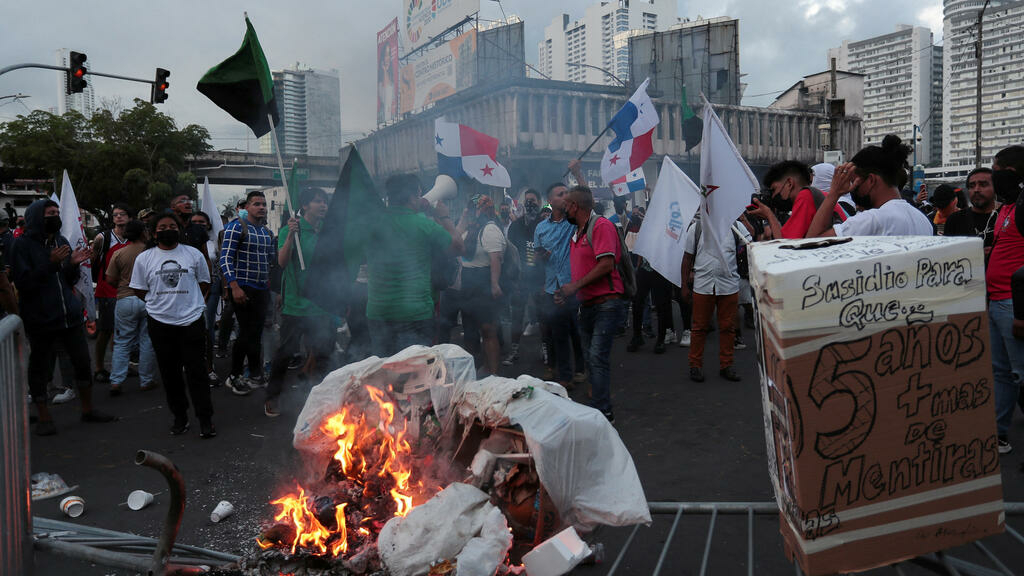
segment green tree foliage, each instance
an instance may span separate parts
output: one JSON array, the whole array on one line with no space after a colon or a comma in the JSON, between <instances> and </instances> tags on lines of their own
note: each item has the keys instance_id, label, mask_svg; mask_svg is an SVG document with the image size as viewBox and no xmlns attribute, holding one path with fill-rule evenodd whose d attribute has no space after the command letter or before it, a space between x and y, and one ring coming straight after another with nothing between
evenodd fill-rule
<instances>
[{"instance_id":1,"label":"green tree foliage","mask_svg":"<svg viewBox=\"0 0 1024 576\"><path fill-rule=\"evenodd\" d=\"M53 178L60 183L62 171L67 169L81 207L95 214L105 226L109 226L111 205L116 202L127 202L134 210L165 207L173 196L184 193L196 197L195 178L187 169L187 158L210 150L209 133L204 127L193 124L178 129L171 117L158 111L151 103L136 99L134 107L114 112L108 109L98 111L89 119L74 111L58 116L38 110L0 126L0 160L6 167L17 167L28 175Z\"/></svg>"}]
</instances>

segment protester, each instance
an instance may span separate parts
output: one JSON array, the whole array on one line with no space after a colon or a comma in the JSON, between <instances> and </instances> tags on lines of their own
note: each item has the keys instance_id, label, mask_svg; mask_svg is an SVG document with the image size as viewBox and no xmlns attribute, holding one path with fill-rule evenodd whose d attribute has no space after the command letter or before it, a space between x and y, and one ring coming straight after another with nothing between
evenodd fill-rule
<instances>
[{"instance_id":1,"label":"protester","mask_svg":"<svg viewBox=\"0 0 1024 576\"><path fill-rule=\"evenodd\" d=\"M722 247L725 257L725 262L709 248L703 237L708 232L703 228L699 212L688 228L681 270L681 289L683 300L692 303L692 326L689 356L689 380L702 383L705 379L703 369L703 353L707 334L710 330L712 314L717 311L719 335L719 375L728 381L739 382L740 378L733 365L740 283L740 277L737 264L737 245L751 240L751 236L745 227L737 224L732 226L734 241L725 243Z\"/></svg>"},{"instance_id":2,"label":"protester","mask_svg":"<svg viewBox=\"0 0 1024 576\"><path fill-rule=\"evenodd\" d=\"M155 352L169 407L174 419L169 432L173 435L183 435L189 428L188 408L190 398L200 425L200 436L205 439L215 437L217 432L212 421L213 408L206 376L205 345L205 295L210 286L209 268L202 254L193 247L180 243L182 222L173 212L156 216L150 228L150 235L157 245L137 255L129 284L137 297L146 302L147 327Z\"/></svg>"},{"instance_id":3,"label":"protester","mask_svg":"<svg viewBox=\"0 0 1024 576\"><path fill-rule=\"evenodd\" d=\"M208 375L208 379L212 387L219 386L219 378L214 367L214 348L216 315L221 299L222 281L219 267L214 260L219 257L220 245L218 239L210 237L213 228L210 216L201 210L191 214L191 224L196 231L193 236L201 237L200 229L204 232L207 239L205 246L201 251L207 259L211 276L211 286L206 298L206 309L204 315L207 332L206 352Z\"/></svg>"},{"instance_id":4,"label":"protester","mask_svg":"<svg viewBox=\"0 0 1024 576\"><path fill-rule=\"evenodd\" d=\"M994 189L992 183L992 169L983 167L979 167L969 173L967 179L967 189L970 195L970 208L958 211L949 216L945 224L944 235L949 236L970 236L982 238L986 263L991 252L994 239L995 222L997 214Z\"/></svg>"},{"instance_id":5,"label":"protester","mask_svg":"<svg viewBox=\"0 0 1024 576\"><path fill-rule=\"evenodd\" d=\"M127 243L124 237L125 225L131 220L129 207L121 202L113 206L112 217L114 227L97 235L92 243L91 268L96 287L94 292L98 318L94 354L95 369L94 374L94 382L110 382L110 372L105 369L106 353L115 329L115 310L117 299L117 287L107 282L106 273L111 257Z\"/></svg>"},{"instance_id":6,"label":"protester","mask_svg":"<svg viewBox=\"0 0 1024 576\"><path fill-rule=\"evenodd\" d=\"M992 179L995 195L1003 205L999 210L995 225L994 242L986 271L990 341L992 353L998 446L999 454L1005 454L1013 451L1008 436L1013 417L1014 407L1018 400L1020 383L1024 375L1024 341L1013 338L1013 305L1011 285L1011 276L1024 265L1024 240L1022 216L1021 190L1024 186L1024 146L1017 145L1003 149L994 156L992 168Z\"/></svg>"},{"instance_id":7,"label":"protester","mask_svg":"<svg viewBox=\"0 0 1024 576\"><path fill-rule=\"evenodd\" d=\"M932 235L932 226L926 217L913 206L901 198L900 191L907 182L909 167L906 160L912 150L895 135L886 135L881 146L871 145L862 149L848 162L837 169L829 191L814 217L806 237L904 235ZM833 224L833 216L837 200L846 193L850 194L858 208L867 208L841 223Z\"/></svg>"},{"instance_id":8,"label":"protester","mask_svg":"<svg viewBox=\"0 0 1024 576\"><path fill-rule=\"evenodd\" d=\"M15 226L17 221L17 214L15 209L10 202L5 202L4 210L7 217L4 221L7 228Z\"/></svg>"},{"instance_id":9,"label":"protester","mask_svg":"<svg viewBox=\"0 0 1024 576\"><path fill-rule=\"evenodd\" d=\"M138 220L142 221L144 225L148 228L156 214L154 210L148 208L144 208L138 212L137 217Z\"/></svg>"},{"instance_id":10,"label":"protester","mask_svg":"<svg viewBox=\"0 0 1024 576\"><path fill-rule=\"evenodd\" d=\"M326 373L329 356L333 348L333 324L328 314L312 302L302 296L307 272L301 269L296 252L297 245L308 259L315 253L320 226L327 211L327 195L320 189L311 187L302 191L299 201L301 209L300 216L288 219L287 232L278 235L278 262L282 269L283 306L280 327L279 344L273 357L263 413L269 417L279 416L278 401L289 362L298 351L303 340L315 363L314 374Z\"/></svg>"},{"instance_id":11,"label":"protester","mask_svg":"<svg viewBox=\"0 0 1024 576\"><path fill-rule=\"evenodd\" d=\"M485 194L477 194L471 200L471 209L476 209L466 229L462 274L462 292L466 301L463 308L464 316L469 316L472 323L479 327L485 368L489 374L497 374L500 350L498 335L498 309L504 295L499 283L501 274L502 258L506 248L507 240L503 232L491 198Z\"/></svg>"},{"instance_id":12,"label":"protester","mask_svg":"<svg viewBox=\"0 0 1024 576\"><path fill-rule=\"evenodd\" d=\"M431 205L421 198L422 191L419 180L412 174L390 176L385 183L388 206L383 212L369 239L367 254L367 297L366 316L369 324L372 353L381 357L390 356L411 345L430 345L434 338L434 300L432 295L431 274L432 256L437 253L459 254L462 250L462 230L458 231L450 218L447 205L440 201L433 209L433 220L421 213Z\"/></svg>"},{"instance_id":13,"label":"protester","mask_svg":"<svg viewBox=\"0 0 1024 576\"><path fill-rule=\"evenodd\" d=\"M80 264L89 259L90 251L84 247L73 251L68 242L60 233L61 225L59 205L51 200L41 199L32 203L25 212L25 233L16 240L11 260L12 278L20 296L19 309L30 348L27 374L31 397L38 410L37 435L46 436L56 434L56 428L47 405L46 387L53 374L56 345L63 345L71 359L81 404L81 419L85 422L110 422L116 418L94 408L92 400L92 374L81 300L72 289L80 275Z\"/></svg>"},{"instance_id":14,"label":"protester","mask_svg":"<svg viewBox=\"0 0 1024 576\"><path fill-rule=\"evenodd\" d=\"M509 295L511 307L511 341L509 354L503 359L502 364L506 366L513 366L519 359L521 338L524 333L524 325L532 326L527 320L530 313L536 314L544 284L544 265L537 257L535 243L535 232L540 220L540 196L536 190L528 189L523 193L523 215L510 224L507 240L517 249L520 256L522 268L519 280Z\"/></svg>"},{"instance_id":15,"label":"protester","mask_svg":"<svg viewBox=\"0 0 1024 576\"><path fill-rule=\"evenodd\" d=\"M935 209L932 216L935 234L943 236L946 223L949 217L959 211L957 200L956 190L951 186L947 184L940 184L936 189L932 196L931 202Z\"/></svg>"},{"instance_id":16,"label":"protester","mask_svg":"<svg viewBox=\"0 0 1024 576\"><path fill-rule=\"evenodd\" d=\"M138 372L140 380L140 390L150 390L156 387L155 378L156 367L154 351L148 333L147 325L146 303L136 296L130 285L135 260L146 248L145 226L141 221L131 220L124 227L125 246L113 254L105 274L107 282L116 288L115 326L111 376L110 396L119 396L127 377L131 354L137 348L139 352Z\"/></svg>"},{"instance_id":17,"label":"protester","mask_svg":"<svg viewBox=\"0 0 1024 576\"><path fill-rule=\"evenodd\" d=\"M271 233L264 225L267 209L266 199L262 191L250 191L246 198L246 217L229 223L225 229L219 264L224 280L230 291L230 297L240 336L236 339L232 353L231 371L225 385L236 395L248 395L255 386L259 386L263 377L262 350L262 339L270 298L268 286L271 259L275 257L275 247ZM246 361L248 362L249 378L243 376Z\"/></svg>"},{"instance_id":18,"label":"protester","mask_svg":"<svg viewBox=\"0 0 1024 576\"><path fill-rule=\"evenodd\" d=\"M618 261L627 255L622 254L620 238L614 224L594 212L594 202L591 190L582 184L571 189L564 205L567 220L577 228L570 242L571 282L562 285L555 293L555 301L558 305L575 295L581 303L580 318L580 332L589 370L592 404L611 422L615 422L610 392L610 352L617 328L622 325L625 316L624 287L617 268Z\"/></svg>"},{"instance_id":19,"label":"protester","mask_svg":"<svg viewBox=\"0 0 1024 576\"><path fill-rule=\"evenodd\" d=\"M234 310L229 288L223 277L223 273L219 269L217 275L221 285L221 298L222 304L221 317L215 351L216 358L225 358L235 329L234 316ZM247 220L246 198L240 198L236 204L236 220ZM218 251L217 255L218 259L223 246L224 232L223 227L217 238ZM225 229L229 221L224 221Z\"/></svg>"},{"instance_id":20,"label":"protester","mask_svg":"<svg viewBox=\"0 0 1024 576\"><path fill-rule=\"evenodd\" d=\"M756 208L747 211L747 215L759 217L767 222L771 238L798 239L806 237L811 222L818 208L824 202L824 193L810 185L813 175L811 169L805 164L791 159L772 165L763 178L764 187L769 190L770 206L755 198L751 201ZM833 220L840 222L846 219L846 213L837 205L834 209L836 215ZM780 224L777 214L789 215L784 224Z\"/></svg>"}]
</instances>

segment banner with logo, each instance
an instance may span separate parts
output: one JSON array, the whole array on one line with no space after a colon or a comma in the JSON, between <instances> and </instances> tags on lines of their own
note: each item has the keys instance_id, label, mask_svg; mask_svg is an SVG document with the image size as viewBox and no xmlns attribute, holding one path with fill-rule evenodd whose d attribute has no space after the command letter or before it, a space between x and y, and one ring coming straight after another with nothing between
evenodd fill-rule
<instances>
[{"instance_id":1,"label":"banner with logo","mask_svg":"<svg viewBox=\"0 0 1024 576\"><path fill-rule=\"evenodd\" d=\"M479 12L480 0L403 0L403 28L406 40L405 45L410 52L421 46L460 22L470 15Z\"/></svg>"},{"instance_id":2,"label":"banner with logo","mask_svg":"<svg viewBox=\"0 0 1024 576\"><path fill-rule=\"evenodd\" d=\"M399 55L398 32L398 18L394 18L377 36L377 62L378 66L377 77L377 123L382 124L393 121L398 115L400 98L399 91Z\"/></svg>"},{"instance_id":3,"label":"banner with logo","mask_svg":"<svg viewBox=\"0 0 1024 576\"><path fill-rule=\"evenodd\" d=\"M443 45L428 51L402 67L400 84L401 102L400 113L405 113L421 109L430 104L470 87L475 83L477 70L476 53L477 43L476 30L472 29Z\"/></svg>"}]
</instances>

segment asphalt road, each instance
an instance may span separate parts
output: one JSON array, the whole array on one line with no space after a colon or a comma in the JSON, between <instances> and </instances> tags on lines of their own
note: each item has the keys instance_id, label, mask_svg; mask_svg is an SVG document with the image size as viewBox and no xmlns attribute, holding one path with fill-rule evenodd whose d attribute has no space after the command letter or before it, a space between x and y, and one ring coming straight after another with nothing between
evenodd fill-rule
<instances>
[{"instance_id":1,"label":"asphalt road","mask_svg":"<svg viewBox=\"0 0 1024 576\"><path fill-rule=\"evenodd\" d=\"M185 478L188 500L178 542L241 555L253 550L259 523L273 514L268 501L289 483L289 471L299 464L291 444L291 431L308 388L290 375L280 419L268 419L262 412L262 394L238 398L222 387L212 391L219 437L211 440L200 440L196 421L188 434L174 438L167 433L171 418L161 390L141 392L132 378L123 397L111 398L97 385L97 406L122 417L112 425L79 423L76 402L54 407L58 435L31 439L31 470L58 473L86 500L86 513L73 522L154 537L158 536L168 502L165 491L150 507L133 513L123 504L131 490L166 491L163 479L157 472L133 464L135 452L144 448L170 457ZM743 382L726 382L710 369L706 383L688 382L686 350L672 344L664 355L653 355L650 343L638 353L626 353L626 338L617 338L613 351L613 395L617 429L631 453L649 501L771 502L754 346L736 352L736 366ZM746 517L718 517L710 547L709 574L747 574L747 540ZM688 516L681 519L664 559L662 574L690 574L699 571L710 517ZM673 516L656 516L652 527L641 527L616 574L652 574L673 523ZM754 519L754 574L791 574L793 569L783 555L777 517L767 516ZM1019 449L1002 459L1005 497L1009 501L1024 501L1024 473L1019 472L1024 452L1024 418L1018 413L1010 439ZM36 575L122 575L130 572L76 562L39 552L35 554ZM579 574L605 575L631 529L603 529L593 536L607 547L605 563L576 569ZM538 340L524 337L522 361L506 375L540 374ZM1024 564L1024 546L1013 546L1005 535L991 539L991 547L1019 571ZM33 504L33 515L66 520L58 508L59 498ZM219 500L231 500L237 513L217 525L208 516ZM717 344L713 335L706 354L706 366L714 366ZM218 371L227 374L226 361L218 359ZM580 401L586 393L582 386L572 393Z\"/></svg>"}]
</instances>

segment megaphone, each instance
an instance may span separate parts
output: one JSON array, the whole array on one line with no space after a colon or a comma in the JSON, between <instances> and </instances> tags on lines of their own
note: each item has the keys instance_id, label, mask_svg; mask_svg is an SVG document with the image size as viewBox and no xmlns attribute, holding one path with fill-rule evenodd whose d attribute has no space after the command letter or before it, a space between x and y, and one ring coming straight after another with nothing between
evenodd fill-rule
<instances>
[{"instance_id":1,"label":"megaphone","mask_svg":"<svg viewBox=\"0 0 1024 576\"><path fill-rule=\"evenodd\" d=\"M439 174L435 180L434 186L422 197L435 207L439 202L456 196L458 190L456 182L449 175Z\"/></svg>"}]
</instances>

